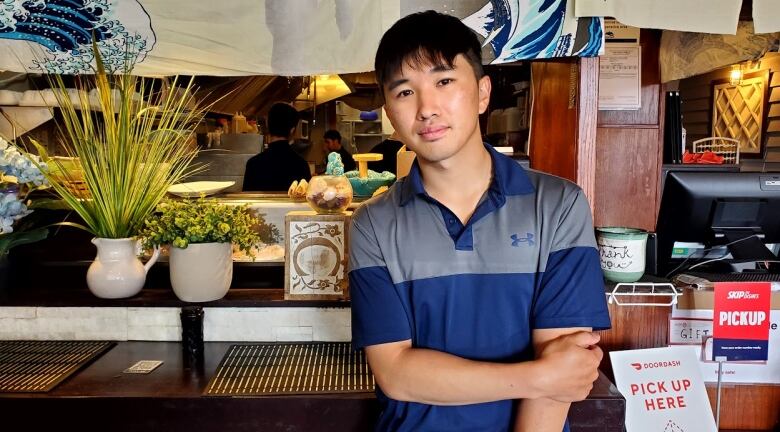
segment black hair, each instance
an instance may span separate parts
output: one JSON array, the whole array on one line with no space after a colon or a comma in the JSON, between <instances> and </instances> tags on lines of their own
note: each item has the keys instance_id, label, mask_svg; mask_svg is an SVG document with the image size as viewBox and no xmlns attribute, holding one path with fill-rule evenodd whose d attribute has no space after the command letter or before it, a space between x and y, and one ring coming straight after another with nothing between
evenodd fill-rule
<instances>
[{"instance_id":1,"label":"black hair","mask_svg":"<svg viewBox=\"0 0 780 432\"><path fill-rule=\"evenodd\" d=\"M287 137L292 129L298 125L299 115L295 108L288 104L282 102L278 102L273 104L268 113L268 127L270 135L281 137Z\"/></svg>"},{"instance_id":2,"label":"black hair","mask_svg":"<svg viewBox=\"0 0 780 432\"><path fill-rule=\"evenodd\" d=\"M481 62L481 48L477 35L456 17L430 10L408 15L398 21L386 31L381 40L375 58L375 72L381 93L392 76L400 71L404 63L416 67L428 64L453 66L455 58L458 54L463 54L471 66L478 80L485 74Z\"/></svg>"},{"instance_id":3,"label":"black hair","mask_svg":"<svg viewBox=\"0 0 780 432\"><path fill-rule=\"evenodd\" d=\"M325 131L323 138L326 139L336 140L340 142L341 142L342 137L340 133L336 130L332 129Z\"/></svg>"}]
</instances>

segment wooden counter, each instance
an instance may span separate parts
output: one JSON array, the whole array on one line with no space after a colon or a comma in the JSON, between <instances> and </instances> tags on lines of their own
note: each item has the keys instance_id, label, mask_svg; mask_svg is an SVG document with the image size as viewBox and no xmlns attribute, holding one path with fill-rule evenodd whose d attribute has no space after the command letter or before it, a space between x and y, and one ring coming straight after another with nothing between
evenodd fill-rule
<instances>
[{"instance_id":1,"label":"wooden counter","mask_svg":"<svg viewBox=\"0 0 780 432\"><path fill-rule=\"evenodd\" d=\"M203 397L202 392L230 343L206 343L204 368L200 371L183 368L179 343L147 342L120 342L114 348L47 394L0 394L3 430L154 431L192 430L197 431L370 431L378 414L378 405L373 393L253 397ZM625 401L612 384L602 375L585 401L573 404L569 415L573 432L622 432L625 409ZM148 375L123 374L122 371L138 360L163 360L164 364Z\"/></svg>"}]
</instances>

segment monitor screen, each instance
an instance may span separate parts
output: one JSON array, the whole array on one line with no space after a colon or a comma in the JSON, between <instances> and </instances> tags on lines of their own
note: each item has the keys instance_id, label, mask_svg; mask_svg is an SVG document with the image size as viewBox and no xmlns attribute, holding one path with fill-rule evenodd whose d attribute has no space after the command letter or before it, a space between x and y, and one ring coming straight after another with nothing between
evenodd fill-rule
<instances>
[{"instance_id":1,"label":"monitor screen","mask_svg":"<svg viewBox=\"0 0 780 432\"><path fill-rule=\"evenodd\" d=\"M692 242L701 243L708 247L727 244L751 236L758 238L764 243L780 243L780 173L669 171L665 177L657 225L658 247L657 254L659 275L665 275L673 268L670 260L674 242Z\"/></svg>"}]
</instances>

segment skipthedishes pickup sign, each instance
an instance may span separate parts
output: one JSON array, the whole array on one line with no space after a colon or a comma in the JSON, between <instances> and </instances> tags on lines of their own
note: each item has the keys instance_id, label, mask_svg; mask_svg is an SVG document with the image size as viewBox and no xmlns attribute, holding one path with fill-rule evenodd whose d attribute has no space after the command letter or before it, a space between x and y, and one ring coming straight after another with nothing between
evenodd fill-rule
<instances>
[{"instance_id":1,"label":"skipthedishes pickup sign","mask_svg":"<svg viewBox=\"0 0 780 432\"><path fill-rule=\"evenodd\" d=\"M697 358L693 351L681 346L674 347L611 352L610 356L617 386L627 403L626 428L627 432L715 432L716 428L710 404L707 396Z\"/></svg>"},{"instance_id":2,"label":"skipthedishes pickup sign","mask_svg":"<svg viewBox=\"0 0 780 432\"><path fill-rule=\"evenodd\" d=\"M727 361L766 361L768 357L769 319L771 288L771 284L767 282L748 283L715 283L715 290L713 324L713 361L723 357Z\"/></svg>"}]
</instances>

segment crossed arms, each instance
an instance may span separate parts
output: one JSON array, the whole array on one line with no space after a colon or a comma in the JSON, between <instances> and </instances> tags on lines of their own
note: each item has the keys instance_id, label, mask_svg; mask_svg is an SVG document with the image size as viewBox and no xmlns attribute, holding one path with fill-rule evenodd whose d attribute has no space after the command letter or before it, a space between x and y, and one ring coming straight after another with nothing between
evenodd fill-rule
<instances>
[{"instance_id":1,"label":"crossed arms","mask_svg":"<svg viewBox=\"0 0 780 432\"><path fill-rule=\"evenodd\" d=\"M450 354L427 349L413 348L410 340L367 346L365 350L377 382L387 396L396 400L437 405L462 405L510 399L521 399L515 431L561 431L571 402L586 398L599 374L597 369L603 354L596 344L600 338L587 328L535 329L532 336L536 359L513 364L495 363L468 360Z\"/></svg>"}]
</instances>

